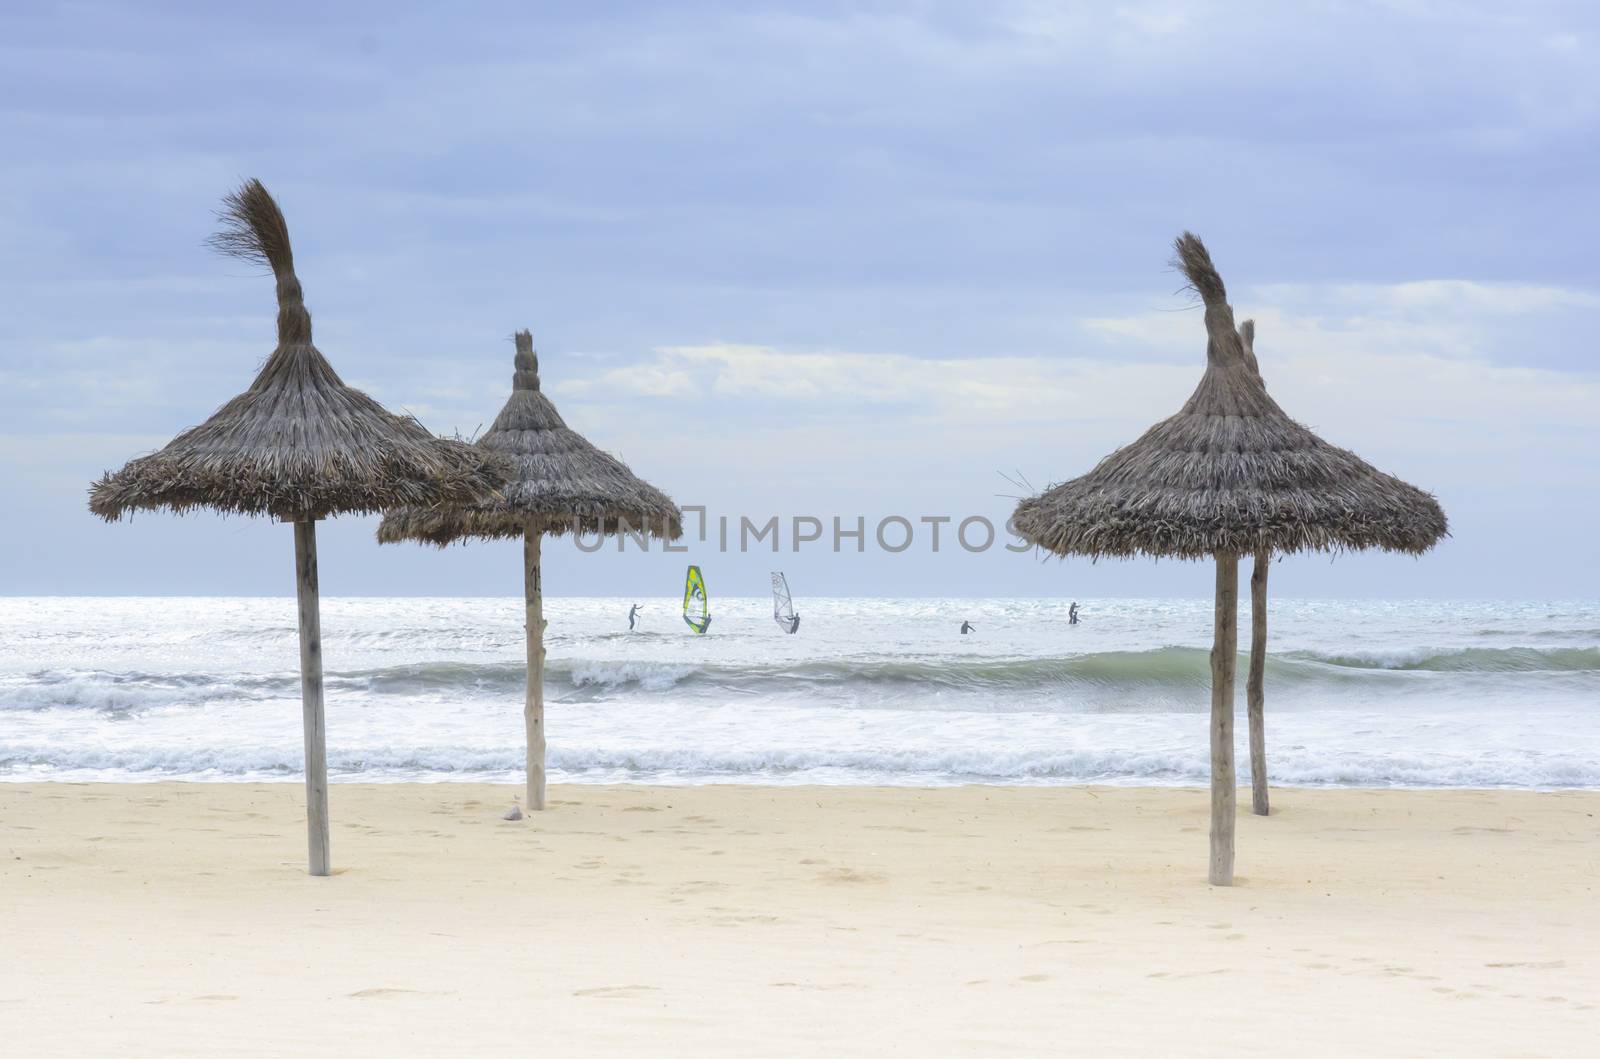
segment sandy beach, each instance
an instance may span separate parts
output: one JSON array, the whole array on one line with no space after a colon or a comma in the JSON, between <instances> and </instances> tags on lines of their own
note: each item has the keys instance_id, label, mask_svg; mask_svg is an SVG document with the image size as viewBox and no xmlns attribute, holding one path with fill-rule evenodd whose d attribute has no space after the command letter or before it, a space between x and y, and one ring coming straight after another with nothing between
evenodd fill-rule
<instances>
[{"instance_id":1,"label":"sandy beach","mask_svg":"<svg viewBox=\"0 0 1600 1059\"><path fill-rule=\"evenodd\" d=\"M551 1048L570 1055L1039 1055L1043 1054L1578 1055L1600 1034L1600 793L1283 790L1273 818L1240 817L1238 887L1204 885L1206 796L1194 790L1082 788L555 787L553 811L516 824L499 819L515 788L483 785L338 785L333 792L335 877L306 877L301 790L296 784L2 784L0 1032L13 1055L521 1054Z\"/></svg>"}]
</instances>

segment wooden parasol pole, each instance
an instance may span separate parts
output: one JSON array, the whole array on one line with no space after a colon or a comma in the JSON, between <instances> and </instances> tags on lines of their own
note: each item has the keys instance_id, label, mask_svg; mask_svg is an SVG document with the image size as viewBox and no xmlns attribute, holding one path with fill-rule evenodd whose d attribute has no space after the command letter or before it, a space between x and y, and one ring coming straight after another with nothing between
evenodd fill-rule
<instances>
[{"instance_id":1,"label":"wooden parasol pole","mask_svg":"<svg viewBox=\"0 0 1600 1059\"><path fill-rule=\"evenodd\" d=\"M1250 661L1247 682L1247 703L1253 811L1256 815L1269 815L1268 783L1265 754L1264 713L1264 673L1267 633L1267 581L1271 557L1268 549L1262 548L1255 553L1251 578L1251 599L1252 631Z\"/></svg>"},{"instance_id":2,"label":"wooden parasol pole","mask_svg":"<svg viewBox=\"0 0 1600 1059\"><path fill-rule=\"evenodd\" d=\"M543 810L546 806L546 742L544 728L544 666L545 654L543 639L545 624L542 616L541 547L541 531L530 523L524 532L525 611L527 666L525 712L526 744L526 781L528 809Z\"/></svg>"},{"instance_id":3,"label":"wooden parasol pole","mask_svg":"<svg viewBox=\"0 0 1600 1059\"><path fill-rule=\"evenodd\" d=\"M327 795L326 732L320 634L319 593L314 519L294 522L302 690L309 860L309 874L327 877L330 873L329 817Z\"/></svg>"},{"instance_id":4,"label":"wooden parasol pole","mask_svg":"<svg viewBox=\"0 0 1600 1059\"><path fill-rule=\"evenodd\" d=\"M1237 636L1238 556L1231 553L1217 553L1216 558L1216 581L1213 648L1211 654L1212 688L1210 739L1211 759L1211 805L1209 883L1221 886L1232 885L1234 869L1236 782L1234 758L1234 692L1237 657Z\"/></svg>"}]
</instances>

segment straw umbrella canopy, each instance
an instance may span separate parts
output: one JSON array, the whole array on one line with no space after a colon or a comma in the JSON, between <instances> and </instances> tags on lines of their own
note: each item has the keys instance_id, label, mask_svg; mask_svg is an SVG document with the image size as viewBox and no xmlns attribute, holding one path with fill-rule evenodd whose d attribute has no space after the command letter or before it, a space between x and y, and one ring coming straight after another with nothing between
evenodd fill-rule
<instances>
[{"instance_id":1,"label":"straw umbrella canopy","mask_svg":"<svg viewBox=\"0 0 1600 1059\"><path fill-rule=\"evenodd\" d=\"M1229 886L1233 878L1235 803L1233 744L1234 673L1237 660L1237 568L1239 555L1374 549L1421 555L1448 532L1444 513L1432 495L1376 470L1349 451L1330 445L1287 415L1267 393L1253 362L1253 326L1237 330L1223 283L1200 239L1186 232L1176 242L1178 264L1205 305L1207 368L1198 386L1179 413L1154 425L1140 439L1104 458L1092 471L1018 504L1013 523L1024 539L1058 556L1214 558L1217 572L1212 654L1211 751L1212 782L1210 882Z\"/></svg>"},{"instance_id":2,"label":"straw umbrella canopy","mask_svg":"<svg viewBox=\"0 0 1600 1059\"><path fill-rule=\"evenodd\" d=\"M566 424L540 386L537 359L529 330L516 332L512 394L488 431L474 444L484 452L508 458L514 467L510 482L497 497L434 507L402 506L388 512L377 530L380 543L414 541L441 546L469 539L521 539L524 543L524 579L527 666L525 708L527 805L534 811L546 808L546 784L543 686L545 622L542 615L541 538L572 532L677 540L682 533L680 508L665 494L636 476L621 461L600 450Z\"/></svg>"},{"instance_id":3,"label":"straw umbrella canopy","mask_svg":"<svg viewBox=\"0 0 1600 1059\"><path fill-rule=\"evenodd\" d=\"M221 231L210 241L219 252L270 266L276 280L278 342L248 390L158 451L133 460L90 486L89 510L111 522L137 510L213 508L224 512L266 516L294 524L305 745L310 873L329 875L325 742L315 530L317 520L345 513L374 513L392 505L464 502L492 495L505 478L505 465L484 451L434 437L413 418L393 415L367 395L345 385L312 341L311 321L295 271L287 226L277 204L259 180L250 180L224 200Z\"/></svg>"}]
</instances>

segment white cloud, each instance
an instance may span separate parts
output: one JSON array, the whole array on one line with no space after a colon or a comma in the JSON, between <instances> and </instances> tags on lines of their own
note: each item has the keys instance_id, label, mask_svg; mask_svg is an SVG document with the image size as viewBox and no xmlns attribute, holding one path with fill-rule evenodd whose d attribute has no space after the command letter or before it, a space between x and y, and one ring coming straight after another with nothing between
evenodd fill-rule
<instances>
[{"instance_id":1,"label":"white cloud","mask_svg":"<svg viewBox=\"0 0 1600 1059\"><path fill-rule=\"evenodd\" d=\"M880 406L900 406L909 415L942 414L953 422L1022 421L1073 414L1097 417L1135 411L1148 391L1175 393L1192 370L1171 365L1121 364L1086 359L1031 357L935 358L844 351L794 352L758 345L715 344L661 347L633 367L611 369L591 378L566 381L553 389L558 394L595 399L628 395L639 397L675 397L697 392L715 397L781 401L814 409L820 405L839 411L871 407L876 418L886 417Z\"/></svg>"},{"instance_id":2,"label":"white cloud","mask_svg":"<svg viewBox=\"0 0 1600 1059\"><path fill-rule=\"evenodd\" d=\"M1250 295L1268 303L1300 304L1318 302L1349 309L1386 310L1398 312L1452 311L1458 313L1524 314L1557 307L1600 308L1600 294L1568 287L1530 284L1490 283L1456 279L1437 279L1384 284L1342 284L1322 287L1302 284L1272 284L1253 287Z\"/></svg>"},{"instance_id":3,"label":"white cloud","mask_svg":"<svg viewBox=\"0 0 1600 1059\"><path fill-rule=\"evenodd\" d=\"M561 384L560 395L635 407L636 445L648 437L651 399L704 394L703 415L676 422L678 437L706 436L700 450L729 473L762 474L761 459L775 459L761 426L783 417L783 464L822 475L829 468L898 489L906 485L905 464L983 467L1035 460L1030 473L1061 478L1088 468L1093 460L1179 408L1203 370L1203 328L1198 312L1151 312L1080 320L1084 348L1069 356L1037 355L943 358L839 350L792 351L770 346L731 343L659 347L633 364ZM1487 355L1504 333L1522 333L1553 308L1596 309L1600 300L1580 289L1427 280L1393 285L1278 286L1245 291L1259 322L1258 350L1271 391L1290 414L1376 463L1432 488L1474 484L1488 474L1505 475L1527 486L1600 478L1593 453L1600 450L1600 375L1501 362ZM713 442L732 435L747 439L734 449Z\"/></svg>"},{"instance_id":4,"label":"white cloud","mask_svg":"<svg viewBox=\"0 0 1600 1059\"><path fill-rule=\"evenodd\" d=\"M1230 293L1237 318L1257 320L1261 352L1285 351L1302 356L1338 357L1358 353L1484 358L1527 363L1543 332L1555 332L1551 324L1559 314L1574 313L1590 318L1600 307L1600 295L1587 290L1549 285L1488 283L1464 280L1429 280L1384 284L1272 284L1233 289ZM1198 312L1160 311L1086 319L1082 325L1094 336L1125 348L1132 346L1154 351L1186 349L1198 331Z\"/></svg>"}]
</instances>

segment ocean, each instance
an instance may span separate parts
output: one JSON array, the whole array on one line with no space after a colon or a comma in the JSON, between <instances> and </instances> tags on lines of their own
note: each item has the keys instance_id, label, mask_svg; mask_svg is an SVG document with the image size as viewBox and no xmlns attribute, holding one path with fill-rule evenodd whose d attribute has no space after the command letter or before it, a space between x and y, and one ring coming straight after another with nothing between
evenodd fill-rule
<instances>
[{"instance_id":1,"label":"ocean","mask_svg":"<svg viewBox=\"0 0 1600 1059\"><path fill-rule=\"evenodd\" d=\"M703 638L683 625L677 599L547 599L549 763L553 782L913 784L1202 784L1207 782L1210 600L1081 599L1082 624L1068 626L1065 601L1028 599L801 599L802 629L789 637L773 622L769 599L714 599L714 624ZM1279 600L1272 603L1267 688L1268 763L1274 783L1313 786L1600 788L1600 603ZM290 598L70 598L0 598L0 780L296 780L302 757L295 606ZM523 606L520 598L323 600L329 770L334 781L520 780L522 766ZM1247 781L1242 656L1238 708L1240 778ZM639 630L625 627L630 602L644 603ZM1248 603L1241 610L1241 644L1248 645Z\"/></svg>"}]
</instances>

